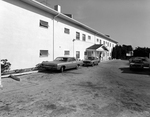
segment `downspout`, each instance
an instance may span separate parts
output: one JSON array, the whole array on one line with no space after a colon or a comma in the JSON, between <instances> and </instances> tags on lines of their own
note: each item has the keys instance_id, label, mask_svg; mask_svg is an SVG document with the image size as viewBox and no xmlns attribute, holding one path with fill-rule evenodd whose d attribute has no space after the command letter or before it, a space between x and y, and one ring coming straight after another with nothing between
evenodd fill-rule
<instances>
[{"instance_id":1,"label":"downspout","mask_svg":"<svg viewBox=\"0 0 150 117\"><path fill-rule=\"evenodd\" d=\"M53 61L54 59L54 51L55 53L54 48L55 48L54 46L55 42L54 44L55 38L55 27L54 22L55 24L55 20L60 14L59 12L57 15L53 17Z\"/></svg>"},{"instance_id":2,"label":"downspout","mask_svg":"<svg viewBox=\"0 0 150 117\"><path fill-rule=\"evenodd\" d=\"M4 87L3 86L2 84L1 73L1 66L0 69L0 88ZM0 67L1 65L1 57L0 59Z\"/></svg>"}]
</instances>

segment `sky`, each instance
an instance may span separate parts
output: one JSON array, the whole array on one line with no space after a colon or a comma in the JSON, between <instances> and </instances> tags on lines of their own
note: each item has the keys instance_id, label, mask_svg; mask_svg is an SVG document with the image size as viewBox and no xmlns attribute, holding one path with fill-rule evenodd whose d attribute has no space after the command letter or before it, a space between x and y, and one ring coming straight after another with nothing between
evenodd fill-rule
<instances>
[{"instance_id":1,"label":"sky","mask_svg":"<svg viewBox=\"0 0 150 117\"><path fill-rule=\"evenodd\" d=\"M78 21L98 31L103 34L110 35L110 38L118 42L119 45L132 45L132 47L146 47L150 48L150 0L36 0L42 2L46 2L46 4L52 8L56 5L60 5L61 7L61 12L64 13L69 14L73 14L73 18Z\"/></svg>"}]
</instances>

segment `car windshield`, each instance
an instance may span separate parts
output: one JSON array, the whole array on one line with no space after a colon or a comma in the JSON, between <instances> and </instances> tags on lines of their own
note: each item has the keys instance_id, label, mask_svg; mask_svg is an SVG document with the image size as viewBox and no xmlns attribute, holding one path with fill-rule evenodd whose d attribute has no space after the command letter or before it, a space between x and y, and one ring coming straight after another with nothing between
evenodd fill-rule
<instances>
[{"instance_id":1,"label":"car windshield","mask_svg":"<svg viewBox=\"0 0 150 117\"><path fill-rule=\"evenodd\" d=\"M66 62L68 59L69 58L63 57L58 57L53 61L62 61Z\"/></svg>"},{"instance_id":2,"label":"car windshield","mask_svg":"<svg viewBox=\"0 0 150 117\"><path fill-rule=\"evenodd\" d=\"M131 60L133 61L131 62L138 63L142 63L142 60L139 58L135 58Z\"/></svg>"}]
</instances>

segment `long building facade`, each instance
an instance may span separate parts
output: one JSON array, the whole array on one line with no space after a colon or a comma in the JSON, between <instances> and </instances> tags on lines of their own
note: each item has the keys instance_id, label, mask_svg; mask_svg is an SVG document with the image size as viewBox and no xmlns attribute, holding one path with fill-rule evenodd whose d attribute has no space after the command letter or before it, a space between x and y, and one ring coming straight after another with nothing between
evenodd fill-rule
<instances>
[{"instance_id":1,"label":"long building facade","mask_svg":"<svg viewBox=\"0 0 150 117\"><path fill-rule=\"evenodd\" d=\"M58 5L53 9L34 0L0 0L0 15L1 13L0 20L0 55L1 59L7 59L11 64L11 69L18 69L35 67L35 65L44 61L50 61L54 60L57 56L72 56L82 60L89 56L96 56L104 60L108 60L111 56L112 48L118 43L109 37L91 28L86 25L81 23L73 18L61 13L61 7Z\"/></svg>"}]
</instances>

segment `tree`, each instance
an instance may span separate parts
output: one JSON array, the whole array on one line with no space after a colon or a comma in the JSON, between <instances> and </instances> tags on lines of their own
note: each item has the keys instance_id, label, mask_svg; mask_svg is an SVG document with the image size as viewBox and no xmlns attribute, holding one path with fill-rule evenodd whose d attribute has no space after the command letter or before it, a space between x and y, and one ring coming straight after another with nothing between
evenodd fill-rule
<instances>
[{"instance_id":1,"label":"tree","mask_svg":"<svg viewBox=\"0 0 150 117\"><path fill-rule=\"evenodd\" d=\"M145 48L139 47L137 47L134 51L134 56L137 57L135 56L144 57L149 57L150 52L150 48L147 48L143 47Z\"/></svg>"},{"instance_id":2,"label":"tree","mask_svg":"<svg viewBox=\"0 0 150 117\"><path fill-rule=\"evenodd\" d=\"M113 58L118 59L127 59L127 55L126 57L127 53L128 53L132 51L133 51L133 49L131 45L121 45L123 46L119 45L117 45L113 48L112 53L112 58L115 59Z\"/></svg>"}]
</instances>

